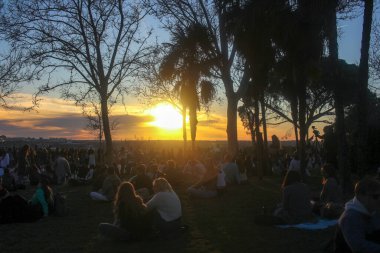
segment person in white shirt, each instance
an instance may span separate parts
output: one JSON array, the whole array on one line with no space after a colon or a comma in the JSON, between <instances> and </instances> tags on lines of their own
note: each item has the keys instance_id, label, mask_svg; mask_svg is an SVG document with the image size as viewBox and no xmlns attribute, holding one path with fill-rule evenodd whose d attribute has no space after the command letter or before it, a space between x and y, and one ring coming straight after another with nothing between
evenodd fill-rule
<instances>
[{"instance_id":1,"label":"person in white shirt","mask_svg":"<svg viewBox=\"0 0 380 253\"><path fill-rule=\"evenodd\" d=\"M172 188L169 182L164 178L159 177L153 181L153 186L154 196L146 203L148 211L153 211L153 226L159 230L162 235L166 235L175 232L179 230L181 226L181 222L182 212L181 203L179 198Z\"/></svg>"}]
</instances>

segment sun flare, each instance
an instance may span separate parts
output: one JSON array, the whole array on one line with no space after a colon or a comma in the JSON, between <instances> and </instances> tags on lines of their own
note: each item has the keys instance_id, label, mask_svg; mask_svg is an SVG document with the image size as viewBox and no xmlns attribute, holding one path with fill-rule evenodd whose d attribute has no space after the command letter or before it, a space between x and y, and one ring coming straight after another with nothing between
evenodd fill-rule
<instances>
[{"instance_id":1,"label":"sun flare","mask_svg":"<svg viewBox=\"0 0 380 253\"><path fill-rule=\"evenodd\" d=\"M152 125L161 128L169 130L178 129L182 127L182 116L179 111L174 108L173 106L166 104L160 104L150 110L149 114L153 116L156 119L150 124Z\"/></svg>"}]
</instances>

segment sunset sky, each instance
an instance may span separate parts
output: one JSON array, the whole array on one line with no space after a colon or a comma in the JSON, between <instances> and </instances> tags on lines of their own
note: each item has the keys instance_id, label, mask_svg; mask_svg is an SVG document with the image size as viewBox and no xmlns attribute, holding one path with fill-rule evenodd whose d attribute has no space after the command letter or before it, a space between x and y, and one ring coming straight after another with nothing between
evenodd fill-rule
<instances>
[{"instance_id":1,"label":"sunset sky","mask_svg":"<svg viewBox=\"0 0 380 253\"><path fill-rule=\"evenodd\" d=\"M26 112L14 110L0 110L0 135L4 135L8 137L34 137L38 138L61 137L69 139L96 139L94 134L85 129L87 121L81 114L81 108L76 107L70 103L61 99L55 94L50 95L43 97L40 106L37 111ZM112 115L119 123L117 129L112 132L113 140L133 140L137 139L152 140L182 140L181 118L179 114L167 107L153 108L148 108L144 105L140 104L135 98L129 98L126 102L126 106L115 106L112 110ZM224 99L221 104L213 104L209 113L199 112L197 138L198 140L226 140L226 101L222 90L218 96ZM356 20L340 22L341 34L339 46L340 52L340 57L351 63L359 63L362 18L360 15ZM281 138L285 136L287 132L292 132L291 127L288 123L283 125L269 128L268 136L275 134ZM17 105L29 105L27 101L31 101L31 89L29 88L21 91L20 97L17 101ZM250 137L242 127L238 118L239 134L239 140L249 140ZM168 120L170 119L171 124L167 125ZM188 131L188 138L190 138L190 131ZM166 115L168 118L161 118ZM293 136L288 137L292 140Z\"/></svg>"}]
</instances>

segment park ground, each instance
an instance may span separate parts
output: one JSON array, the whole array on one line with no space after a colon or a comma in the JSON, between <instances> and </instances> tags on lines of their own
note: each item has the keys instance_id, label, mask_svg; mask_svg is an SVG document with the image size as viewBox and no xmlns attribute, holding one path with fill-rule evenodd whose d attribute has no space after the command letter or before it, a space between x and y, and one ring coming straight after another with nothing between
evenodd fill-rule
<instances>
[{"instance_id":1,"label":"park ground","mask_svg":"<svg viewBox=\"0 0 380 253\"><path fill-rule=\"evenodd\" d=\"M232 252L279 253L324 252L324 245L333 237L335 228L313 231L290 228L265 227L254 225L254 215L262 213L263 207L272 207L280 200L280 178L272 176L261 180L250 178L249 184L232 187L222 196L212 199L192 199L185 194L186 184L180 186L177 190L182 202L184 223L190 227L176 238L147 240L139 242L122 242L106 241L98 236L97 227L100 222L112 222L112 204L93 202L88 196L91 186L63 186L54 190L62 192L67 198L67 203L70 209L69 214L64 217L51 217L43 219L35 223L23 224L12 224L0 225L0 253L42 252L46 253L113 252L213 252ZM320 189L320 177L317 175L307 180L313 191L317 193ZM34 188L30 187L25 191L20 191L19 194L28 197L33 193Z\"/></svg>"}]
</instances>

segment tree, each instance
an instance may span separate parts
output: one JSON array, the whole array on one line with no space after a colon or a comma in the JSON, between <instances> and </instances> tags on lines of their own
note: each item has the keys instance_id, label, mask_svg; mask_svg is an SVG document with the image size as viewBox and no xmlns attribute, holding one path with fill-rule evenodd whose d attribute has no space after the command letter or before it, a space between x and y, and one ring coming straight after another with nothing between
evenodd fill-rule
<instances>
[{"instance_id":1,"label":"tree","mask_svg":"<svg viewBox=\"0 0 380 253\"><path fill-rule=\"evenodd\" d=\"M214 86L211 81L205 79L201 80L202 77L207 77L211 75L210 71L216 62L211 49L212 43L210 34L206 28L198 23L194 23L187 27L184 31L179 26L173 33L173 42L169 44L169 49L161 65L161 78L165 80L170 80L176 83L174 90L179 96L182 105L183 115L183 120L186 120L186 110L189 109L190 128L191 132L192 146L192 150L195 151L195 145L197 122L197 111L200 107L200 99L206 104L213 99L215 92ZM185 123L184 130L185 132Z\"/></svg>"},{"instance_id":2,"label":"tree","mask_svg":"<svg viewBox=\"0 0 380 253\"><path fill-rule=\"evenodd\" d=\"M278 25L278 29L274 34L274 41L282 53L280 58L287 58L290 65L291 72L286 75L291 77L295 88L295 92L298 105L299 139L299 152L301 160L301 171L303 175L306 164L306 145L307 127L306 123L307 93L307 84L317 77L319 63L321 59L323 50L323 37L322 29L323 21L321 15L321 7L318 1L302 0L298 1L291 1L286 4L282 12L278 13L281 17Z\"/></svg>"},{"instance_id":3,"label":"tree","mask_svg":"<svg viewBox=\"0 0 380 253\"><path fill-rule=\"evenodd\" d=\"M358 167L360 168L360 172L363 173L367 170L368 150L367 144L368 142L368 87L369 65L369 52L371 33L372 26L373 4L373 0L364 0L363 28L362 33L361 50L361 54L359 68L359 89L358 93L359 97L357 104L358 114L358 130L357 128L358 140L357 153Z\"/></svg>"},{"instance_id":4,"label":"tree","mask_svg":"<svg viewBox=\"0 0 380 253\"><path fill-rule=\"evenodd\" d=\"M100 98L101 113L106 144L106 153L109 160L111 159L112 149L112 141L108 107L109 101L116 100L124 102L125 95L128 90L128 85L132 79L132 75L139 69L139 65L148 51L145 43L150 34L149 30L143 37L139 34L141 22L147 14L136 1L112 0L87 1L83 0L61 0L53 1L33 0L16 0L9 1L6 10L2 16L2 25L5 37L13 47L22 49L25 55L38 70L39 77L45 83L39 87L36 96L55 89L61 89L62 96L67 99L74 99L78 105L90 96Z\"/></svg>"},{"instance_id":5,"label":"tree","mask_svg":"<svg viewBox=\"0 0 380 253\"><path fill-rule=\"evenodd\" d=\"M94 133L97 138L99 142L99 149L102 145L102 142L104 134L103 133L103 124L101 112L101 107L99 102L95 103L96 99L92 99L87 103L81 103L83 117L84 116L87 120L87 124L84 128ZM119 123L117 119L114 119L110 121L111 131L116 129L117 128ZM108 110L110 116L111 108L108 109Z\"/></svg>"},{"instance_id":6,"label":"tree","mask_svg":"<svg viewBox=\"0 0 380 253\"><path fill-rule=\"evenodd\" d=\"M30 70L25 67L26 63L23 57L22 53L14 49L12 49L7 52L0 53L0 108L7 109L16 107L11 103L19 97L18 92L19 92L23 83L27 83L31 81L32 77L32 70ZM21 108L25 110L33 109L33 104L29 108Z\"/></svg>"},{"instance_id":7,"label":"tree","mask_svg":"<svg viewBox=\"0 0 380 253\"><path fill-rule=\"evenodd\" d=\"M237 125L237 108L239 99L241 99L247 88L248 84L248 70L236 68L238 62L236 55L236 50L233 39L229 39L226 28L226 20L223 15L227 12L227 6L221 1L193 0L184 1L170 0L146 0L150 5L155 14L161 21L165 28L170 32L174 27L179 26L183 30L193 23L198 23L205 26L211 35L213 43L212 45L213 53L218 60L218 64L216 65L213 73L215 82L223 85L227 101L227 131L228 149L230 153L235 154L238 150Z\"/></svg>"}]
</instances>

